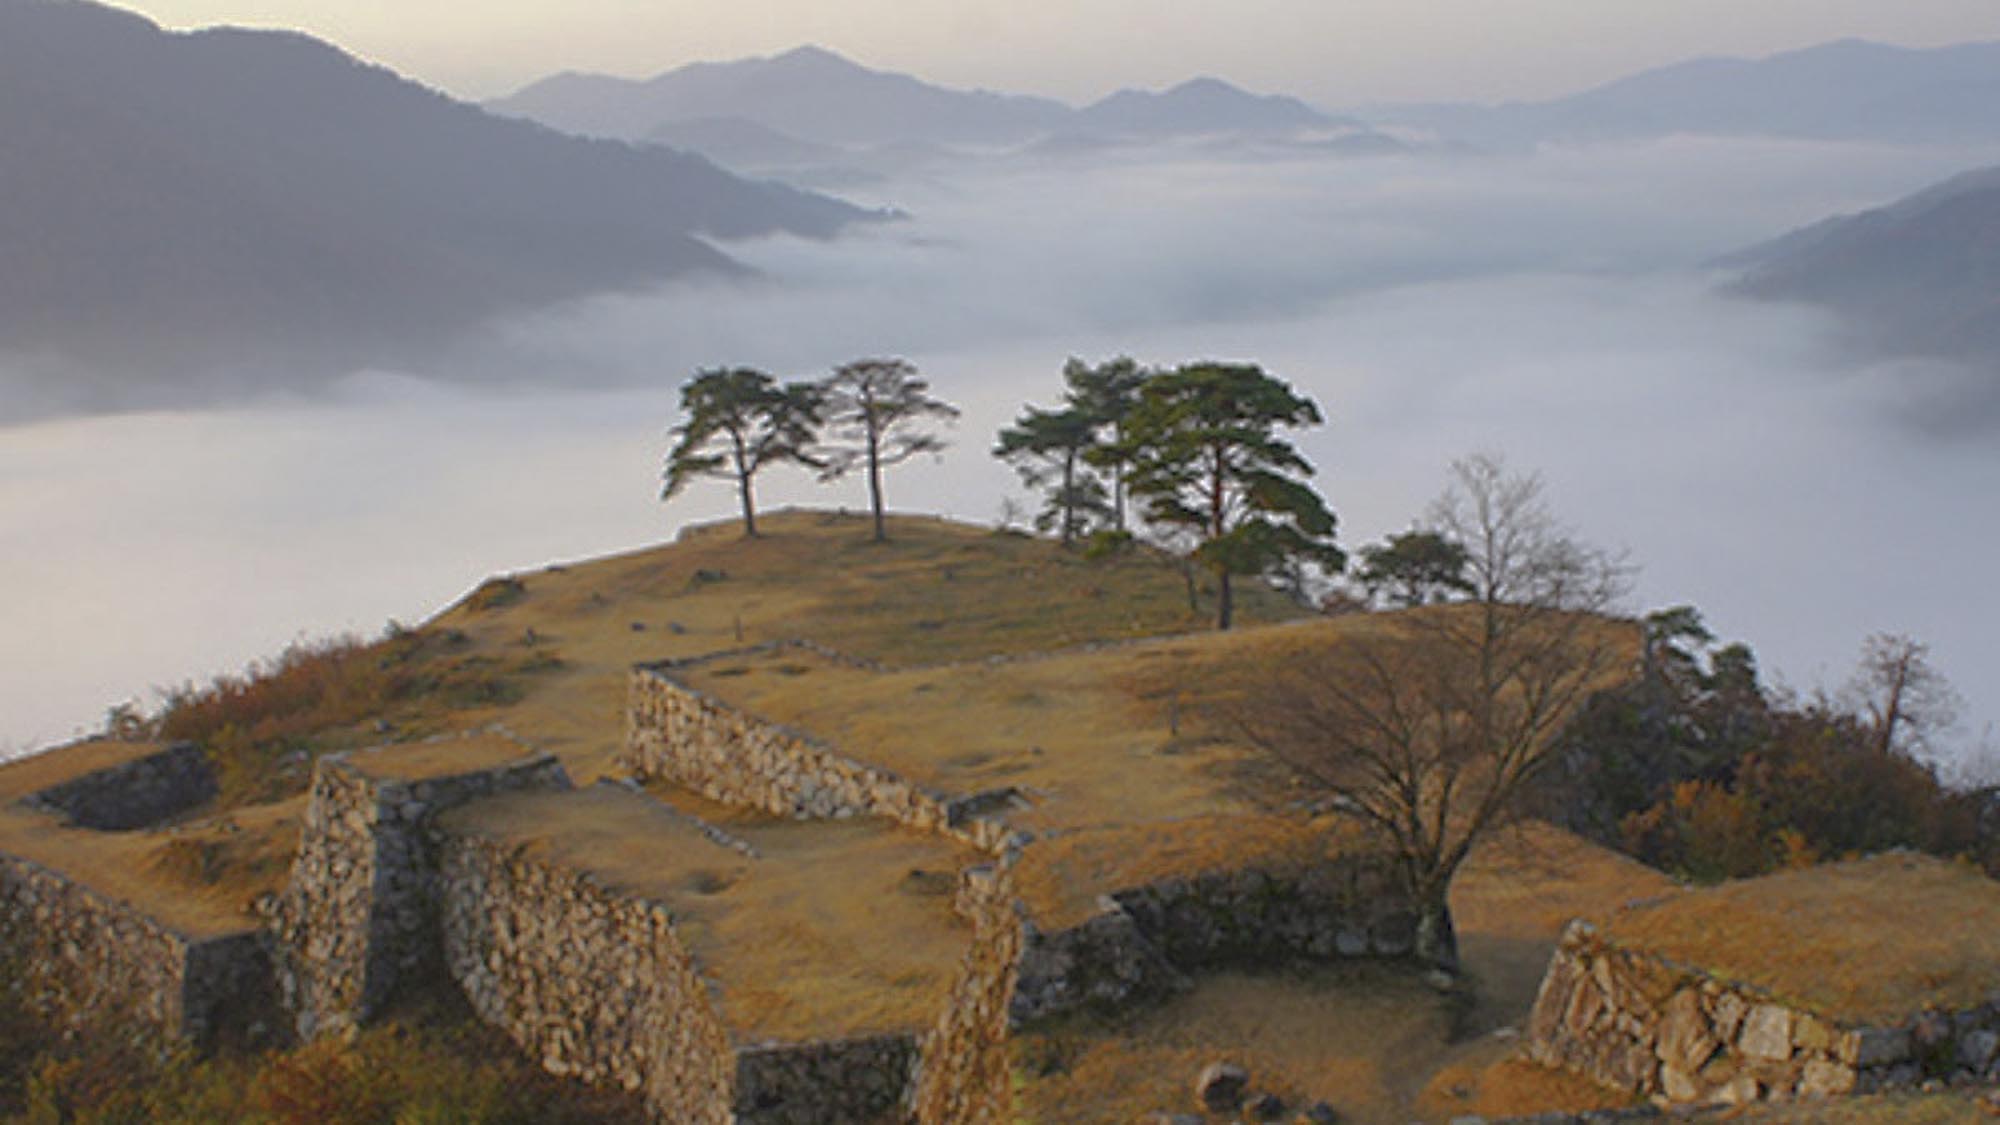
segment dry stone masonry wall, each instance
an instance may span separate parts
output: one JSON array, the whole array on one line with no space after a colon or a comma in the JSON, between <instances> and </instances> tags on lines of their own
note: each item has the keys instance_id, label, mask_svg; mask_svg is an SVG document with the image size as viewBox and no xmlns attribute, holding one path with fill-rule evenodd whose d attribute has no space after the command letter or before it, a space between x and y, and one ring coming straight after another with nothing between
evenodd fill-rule
<instances>
[{"instance_id":1,"label":"dry stone masonry wall","mask_svg":"<svg viewBox=\"0 0 2000 1125\"><path fill-rule=\"evenodd\" d=\"M1874 1026L1840 1023L1788 1005L1761 993L1611 942L1586 923L1576 922L1565 933L1542 984L1529 1024L1529 1050L1538 1061L1578 1072L1618 1090L1670 1104L1729 1104L1875 1091L1911 1086L1932 1078L2000 1078L2000 1002L1958 1012L1925 1012L1893 1024Z\"/></svg>"},{"instance_id":2,"label":"dry stone masonry wall","mask_svg":"<svg viewBox=\"0 0 2000 1125\"><path fill-rule=\"evenodd\" d=\"M972 924L973 935L944 1010L924 1039L910 1101L914 1118L926 1125L1008 1125L1012 1122L1011 1067L1008 1044L1012 998L1017 983L1025 936L1011 880L1011 858L1004 858L998 864L972 868L963 875L954 906Z\"/></svg>"},{"instance_id":3,"label":"dry stone masonry wall","mask_svg":"<svg viewBox=\"0 0 2000 1125\"><path fill-rule=\"evenodd\" d=\"M23 804L53 813L82 828L106 831L125 831L157 824L206 802L216 795L218 788L213 768L193 743L176 743L159 751L113 767L91 772L28 796Z\"/></svg>"},{"instance_id":4,"label":"dry stone masonry wall","mask_svg":"<svg viewBox=\"0 0 2000 1125\"><path fill-rule=\"evenodd\" d=\"M276 1017L269 990L269 964L260 936L252 930L200 939L181 934L125 904L106 897L36 863L0 855L0 932L18 969L0 987L17 989L30 1010L62 1035L117 1035L206 1045L230 1028L256 1038L257 1022Z\"/></svg>"},{"instance_id":5,"label":"dry stone masonry wall","mask_svg":"<svg viewBox=\"0 0 2000 1125\"><path fill-rule=\"evenodd\" d=\"M649 1109L660 1120L699 1124L730 1122L736 1067L730 1043L695 964L675 935L668 907L645 899L612 894L579 873L525 860L502 843L458 837L443 843L444 909L442 935L447 968L482 1018L500 1028L549 1072L643 1092Z\"/></svg>"},{"instance_id":6,"label":"dry stone masonry wall","mask_svg":"<svg viewBox=\"0 0 2000 1125\"><path fill-rule=\"evenodd\" d=\"M631 676L627 738L622 764L635 778L664 778L717 801L788 817L831 820L876 815L919 830L955 837L987 851L1000 851L1014 839L1004 823L981 816L1004 802L997 794L981 794L955 802L882 768L855 761L802 734L728 706L674 679L671 672L688 661L635 667Z\"/></svg>"},{"instance_id":7,"label":"dry stone masonry wall","mask_svg":"<svg viewBox=\"0 0 2000 1125\"><path fill-rule=\"evenodd\" d=\"M745 1048L737 1052L732 1099L734 1120L745 1125L869 1125L901 1118L917 1051L915 1036L893 1034L795 1044L777 1044Z\"/></svg>"},{"instance_id":8,"label":"dry stone masonry wall","mask_svg":"<svg viewBox=\"0 0 2000 1125\"><path fill-rule=\"evenodd\" d=\"M1189 974L1225 966L1269 964L1294 959L1323 961L1364 957L1398 958L1412 951L1416 916L1385 863L1375 856L1357 856L1297 872L1251 869L1174 879L1104 895L1097 914L1079 925L1046 934L1029 927L1011 1011L1017 1024L1084 1008L1111 1008L1164 995L1185 986Z\"/></svg>"},{"instance_id":9,"label":"dry stone masonry wall","mask_svg":"<svg viewBox=\"0 0 2000 1125\"><path fill-rule=\"evenodd\" d=\"M371 776L348 754L323 756L317 763L299 851L288 888L265 906L277 938L276 979L301 1037L346 1033L377 1012L401 980L418 979L435 968L442 946L436 907L441 897L431 820L437 813L476 798L521 789L571 787L559 762L547 753L464 774L411 781Z\"/></svg>"}]
</instances>

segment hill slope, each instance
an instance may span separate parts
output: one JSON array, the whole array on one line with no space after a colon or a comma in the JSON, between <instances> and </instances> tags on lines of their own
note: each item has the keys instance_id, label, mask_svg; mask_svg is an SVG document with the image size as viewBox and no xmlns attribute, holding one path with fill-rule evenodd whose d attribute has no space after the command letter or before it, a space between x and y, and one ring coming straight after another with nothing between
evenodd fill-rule
<instances>
[{"instance_id":1,"label":"hill slope","mask_svg":"<svg viewBox=\"0 0 2000 1125\"><path fill-rule=\"evenodd\" d=\"M2000 361L2000 167L1969 173L1880 209L1828 220L1726 259L1722 264L1743 270L1732 291L1760 299L1805 301L1838 313L1862 342L1888 352L1962 360L1990 372ZM1981 388L1991 404L2000 404L2000 379L1987 378Z\"/></svg>"},{"instance_id":2,"label":"hill slope","mask_svg":"<svg viewBox=\"0 0 2000 1125\"><path fill-rule=\"evenodd\" d=\"M745 119L804 141L836 145L876 145L900 142L963 143L1023 141L1055 126L1069 113L1068 107L1047 99L941 88L909 76L867 69L824 49L807 46L773 57L688 65L645 80L568 73L544 79L490 105L496 112L536 120L555 128L585 135L639 139L676 121L721 117Z\"/></svg>"},{"instance_id":3,"label":"hill slope","mask_svg":"<svg viewBox=\"0 0 2000 1125\"><path fill-rule=\"evenodd\" d=\"M1541 142L1633 139L1682 133L1924 143L2000 139L2000 41L1919 50L1850 39L1759 59L1703 58L1657 68L1563 98L1489 107L1464 105L1399 107L1382 111L1381 117L1435 129L1458 139L1499 147Z\"/></svg>"},{"instance_id":4,"label":"hill slope","mask_svg":"<svg viewBox=\"0 0 2000 1125\"><path fill-rule=\"evenodd\" d=\"M496 313L697 271L734 272L735 264L696 236L738 237L778 231L825 237L865 215L831 199L739 179L696 157L566 137L457 102L303 36L222 29L174 35L133 14L74 0L0 0L0 264L0 353L58 354L100 374L96 385L73 397L111 404L159 398L212 369L284 362L298 370L397 360Z\"/></svg>"}]
</instances>

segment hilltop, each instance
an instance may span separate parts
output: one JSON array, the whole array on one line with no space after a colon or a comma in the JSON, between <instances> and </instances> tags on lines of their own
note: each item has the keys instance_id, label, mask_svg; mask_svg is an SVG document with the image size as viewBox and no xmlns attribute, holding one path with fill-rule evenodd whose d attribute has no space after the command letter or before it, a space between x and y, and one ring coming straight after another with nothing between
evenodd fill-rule
<instances>
[{"instance_id":1,"label":"hilltop","mask_svg":"<svg viewBox=\"0 0 2000 1125\"><path fill-rule=\"evenodd\" d=\"M1372 845L1201 714L1216 685L1317 652L1402 636L1414 618L1390 612L1316 616L1260 586L1242 591L1237 631L1209 632L1206 592L1169 558L1142 549L1094 558L1021 534L915 517L892 519L889 543L870 542L865 516L791 510L767 515L758 540L720 523L626 555L493 577L425 623L373 642L304 647L267 666L176 700L157 734L199 742L221 790L135 831L102 832L22 798L161 759L158 747L99 739L0 768L0 861L17 856L178 932L222 943L257 934L275 915L281 951L352 871L339 835L364 824L379 857L409 854L393 826L450 790L509 776L506 793L441 812L423 849L443 849L451 940L493 924L489 953L451 960L471 1004L557 1073L598 1074L532 1005L561 994L537 974L522 1002L507 957L534 959L550 935L583 935L539 975L574 971L600 982L645 966L598 971L594 940L560 919L581 900L589 918L618 917L636 901L693 961L739 1096L802 1051L840 1073L836 1088L913 1042L928 1054L953 1031L929 1032L937 1009L1003 1024L1001 1046L972 1034L970 1053L1008 1051L1000 1079L1029 1120L1099 1122L1185 1106L1192 1074L1217 1056L1237 1060L1293 1107L1324 1099L1358 1123L1624 1105L1627 1097L1523 1060L1515 1044L1565 924L1581 915L1611 927L1645 903L1674 900L1672 939L1759 892L1687 897L1664 875L1552 827L1531 823L1485 842L1452 889L1473 993L1439 989L1405 963L1407 918L1391 910L1301 929L1300 904L1330 892L1349 907L1386 904ZM149 1112L159 1121L245 1113L240 1087L270 1099L366 1056L388 1071L371 1089L390 1106L436 1098L466 1042L498 1044L446 995L441 1010L393 1003L351 1048L321 1045L179 1072ZM1031 937L1006 1047L1005 1011L963 1003L991 931L965 897L994 878ZM582 1108L580 1087L519 1080L553 1120L628 1120L631 1103ZM716 730L727 734L720 776L684 770ZM519 1071L512 1046L488 1045L476 1066ZM1783 883L1795 900L1840 880L1833 875ZM356 786L383 796L344 812L332 801ZM1324 956L1296 964L1267 952L1311 947ZM1946 952L1975 956L1986 939L1971 934ZM1894 902L1894 886L1871 881L1869 903ZM321 1120L364 1120L360 1110L322 1108ZM1080 1006L1069 985L1086 986L1106 1003ZM789 763L743 782L772 753ZM761 1086L781 1107L799 1091Z\"/></svg>"}]
</instances>

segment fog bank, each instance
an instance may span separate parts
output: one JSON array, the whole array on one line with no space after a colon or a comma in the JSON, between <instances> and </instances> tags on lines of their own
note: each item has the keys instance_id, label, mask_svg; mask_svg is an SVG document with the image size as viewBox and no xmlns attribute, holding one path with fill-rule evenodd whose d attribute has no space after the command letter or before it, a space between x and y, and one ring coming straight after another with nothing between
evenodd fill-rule
<instances>
[{"instance_id":1,"label":"fog bank","mask_svg":"<svg viewBox=\"0 0 2000 1125\"><path fill-rule=\"evenodd\" d=\"M656 481L679 382L696 365L748 363L803 377L860 354L908 354L967 413L941 466L897 470L888 481L893 506L989 522L1016 483L987 453L994 431L1026 402L1050 399L1065 355L1256 359L1318 398L1330 424L1304 437L1350 548L1407 525L1441 485L1447 460L1479 448L1544 471L1553 505L1589 539L1627 548L1644 569L1633 609L1690 601L1796 686L1841 680L1867 632L1901 630L1933 643L1936 662L1973 702L1973 728L2000 715L1994 612L1978 581L1996 532L1981 518L2000 480L1991 434L1938 429L1924 387L1957 385L1938 368L1850 361L1818 314L1715 297L1700 262L1794 225L1892 198L1997 154L1678 139L1651 145L1547 152L1533 158L1237 161L1187 152L1052 164L998 163L888 186L879 202L910 207L916 219L836 243L773 241L730 248L766 272L766 282L597 300L492 329L457 358L511 375L514 390L474 393L398 375L358 374L329 399L68 421L0 430L1 748L39 745L95 724L110 703L271 654L291 639L421 619L489 574L642 546L733 508L721 484L661 508ZM763 501L861 505L860 487L776 473Z\"/></svg>"}]
</instances>

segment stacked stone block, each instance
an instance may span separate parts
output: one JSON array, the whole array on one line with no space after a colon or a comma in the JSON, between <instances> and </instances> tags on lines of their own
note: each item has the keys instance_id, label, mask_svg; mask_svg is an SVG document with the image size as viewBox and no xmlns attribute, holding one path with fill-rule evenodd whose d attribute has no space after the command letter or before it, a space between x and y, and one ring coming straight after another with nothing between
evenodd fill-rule
<instances>
[{"instance_id":1,"label":"stacked stone block","mask_svg":"<svg viewBox=\"0 0 2000 1125\"><path fill-rule=\"evenodd\" d=\"M443 843L443 948L447 968L481 1018L500 1028L550 1073L642 1092L650 1111L660 1120L693 1123L730 1122L737 1063L699 970L674 932L672 915L665 904L609 892L584 875L524 859L503 843L461 836Z\"/></svg>"},{"instance_id":2,"label":"stacked stone block","mask_svg":"<svg viewBox=\"0 0 2000 1125\"><path fill-rule=\"evenodd\" d=\"M476 798L528 788L569 789L569 780L555 757L538 753L496 767L414 781L370 775L352 754L325 755L317 762L298 855L288 889L264 905L277 939L277 984L302 1038L348 1034L380 1010L401 982L436 978L442 943L438 913L441 891L431 822L437 813Z\"/></svg>"},{"instance_id":3,"label":"stacked stone block","mask_svg":"<svg viewBox=\"0 0 2000 1125\"><path fill-rule=\"evenodd\" d=\"M215 797L218 787L213 768L193 743L177 743L125 763L79 776L26 797L23 804L62 817L77 827L103 831L126 831L154 825L198 806Z\"/></svg>"},{"instance_id":4,"label":"stacked stone block","mask_svg":"<svg viewBox=\"0 0 2000 1125\"><path fill-rule=\"evenodd\" d=\"M1047 934L1029 926L1012 1007L1015 1022L1024 1023L1083 1008L1106 1009L1161 996L1184 987L1190 974L1231 966L1258 966L1294 960L1330 961L1346 958L1408 956L1414 943L1415 914L1381 857L1363 855L1295 871L1254 869L1204 874L1115 891L1100 898L1098 914L1077 925Z\"/></svg>"},{"instance_id":5,"label":"stacked stone block","mask_svg":"<svg viewBox=\"0 0 2000 1125\"><path fill-rule=\"evenodd\" d=\"M977 815L993 806L994 795L984 794L955 802L879 767L855 761L800 733L735 709L673 679L671 663L636 667L631 675L627 738L621 764L634 778L663 778L717 801L782 816L808 819L885 818L917 830L951 836L988 851L999 851L1016 838L1001 822Z\"/></svg>"},{"instance_id":6,"label":"stacked stone block","mask_svg":"<svg viewBox=\"0 0 2000 1125\"><path fill-rule=\"evenodd\" d=\"M1011 861L1005 858L998 864L973 868L963 875L954 906L972 924L972 938L944 1009L923 1040L917 1073L909 1099L913 1118L928 1125L1011 1125L1012 1070L1008 1047L1012 1000L1018 979L1025 934L1011 881Z\"/></svg>"},{"instance_id":7,"label":"stacked stone block","mask_svg":"<svg viewBox=\"0 0 2000 1125\"><path fill-rule=\"evenodd\" d=\"M1529 1048L1536 1061L1578 1072L1616 1089L1667 1104L1730 1104L1876 1091L1916 1085L1930 1078L2000 1080L2000 1000L1962 1011L1916 1013L1902 1020L1874 1025L1843 1022L1792 1006L1746 985L1732 983L1610 941L1588 923L1575 922L1566 931L1543 982L1529 1024Z\"/></svg>"},{"instance_id":8,"label":"stacked stone block","mask_svg":"<svg viewBox=\"0 0 2000 1125\"><path fill-rule=\"evenodd\" d=\"M0 935L17 970L0 987L17 990L29 1009L64 1036L111 1035L205 1046L232 1028L250 1039L260 1037L260 1023L277 1018L270 990L270 964L260 935L252 929L201 938L187 935L47 868L24 859L0 855Z\"/></svg>"}]
</instances>

